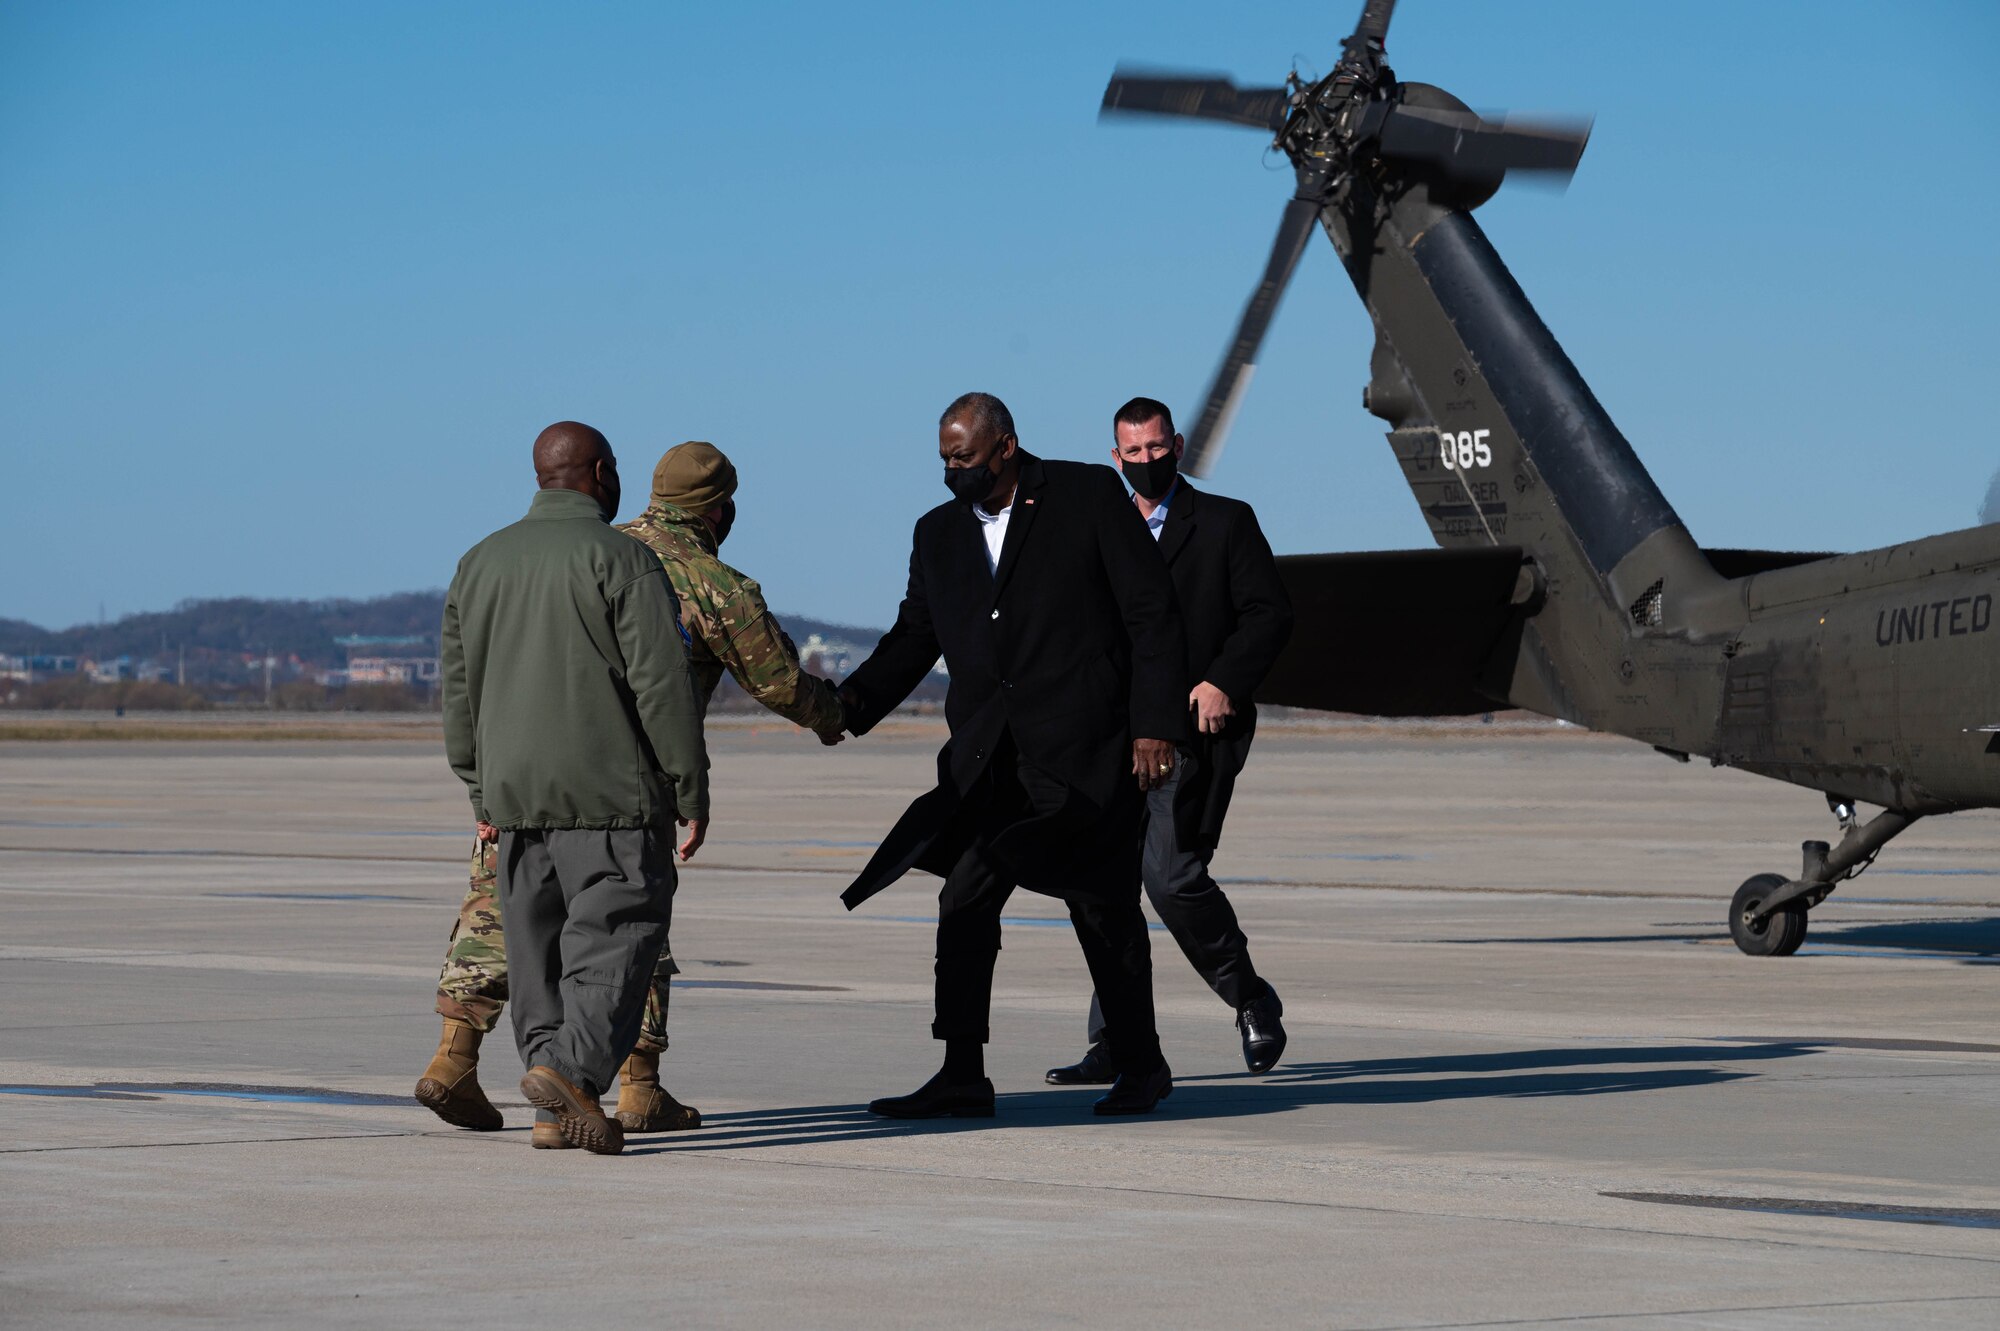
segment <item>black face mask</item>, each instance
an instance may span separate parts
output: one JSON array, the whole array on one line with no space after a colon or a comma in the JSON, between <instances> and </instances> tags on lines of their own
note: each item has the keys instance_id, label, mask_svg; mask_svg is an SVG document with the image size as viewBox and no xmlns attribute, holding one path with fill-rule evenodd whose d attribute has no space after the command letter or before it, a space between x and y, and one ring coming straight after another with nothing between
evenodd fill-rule
<instances>
[{"instance_id":1,"label":"black face mask","mask_svg":"<svg viewBox=\"0 0 2000 1331\"><path fill-rule=\"evenodd\" d=\"M736 516L736 507L733 498L724 502L718 513L712 530L717 548L728 538Z\"/></svg>"},{"instance_id":2,"label":"black face mask","mask_svg":"<svg viewBox=\"0 0 2000 1331\"><path fill-rule=\"evenodd\" d=\"M1121 461L1121 471L1135 492L1149 501L1157 500L1166 494L1176 478L1178 458L1170 451L1157 458L1143 462Z\"/></svg>"},{"instance_id":3,"label":"black face mask","mask_svg":"<svg viewBox=\"0 0 2000 1331\"><path fill-rule=\"evenodd\" d=\"M990 496L998 481L997 475L986 466L963 468L946 467L944 474L944 482L958 501L975 505Z\"/></svg>"}]
</instances>

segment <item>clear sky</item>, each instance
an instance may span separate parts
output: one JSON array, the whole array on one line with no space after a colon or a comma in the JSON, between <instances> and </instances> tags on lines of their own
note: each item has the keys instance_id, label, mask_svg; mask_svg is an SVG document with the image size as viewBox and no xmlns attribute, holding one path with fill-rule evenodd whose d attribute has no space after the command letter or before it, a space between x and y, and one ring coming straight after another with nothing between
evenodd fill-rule
<instances>
[{"instance_id":1,"label":"clear sky","mask_svg":"<svg viewBox=\"0 0 2000 1331\"><path fill-rule=\"evenodd\" d=\"M8 2L0 10L0 614L56 626L213 595L356 596L443 585L462 549L526 508L529 441L550 420L572 416L603 427L620 451L633 513L660 449L685 438L713 439L739 464L741 516L727 551L783 610L886 625L900 593L912 520L942 498L934 418L962 390L1006 397L1031 450L1102 460L1117 403L1144 392L1190 416L1258 273L1288 187L1252 131L1094 120L1105 78L1120 59L1278 81L1294 60L1323 73L1360 3L887 5ZM1478 108L1596 113L1595 138L1566 194L1512 184L1479 214L1496 245L1701 542L1714 545L1859 549L1971 524L2000 457L1993 330L2000 305L2000 6L1982 1L1403 0L1388 45L1399 74L1445 86ZM1360 409L1369 323L1324 241L1314 243L1279 317L1214 487L1254 502L1280 552L1428 545L1378 424Z\"/></svg>"}]
</instances>

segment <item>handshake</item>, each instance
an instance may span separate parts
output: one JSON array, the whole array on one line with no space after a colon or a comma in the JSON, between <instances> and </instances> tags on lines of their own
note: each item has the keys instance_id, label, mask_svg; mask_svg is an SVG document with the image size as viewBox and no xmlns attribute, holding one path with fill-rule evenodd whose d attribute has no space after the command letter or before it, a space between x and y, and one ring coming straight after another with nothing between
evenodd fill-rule
<instances>
[{"instance_id":1,"label":"handshake","mask_svg":"<svg viewBox=\"0 0 2000 1331\"><path fill-rule=\"evenodd\" d=\"M861 705L859 697L845 686L835 686L835 695L840 705L840 727L830 731L823 730L815 732L822 745L830 747L839 744L853 731L854 723L852 718Z\"/></svg>"}]
</instances>

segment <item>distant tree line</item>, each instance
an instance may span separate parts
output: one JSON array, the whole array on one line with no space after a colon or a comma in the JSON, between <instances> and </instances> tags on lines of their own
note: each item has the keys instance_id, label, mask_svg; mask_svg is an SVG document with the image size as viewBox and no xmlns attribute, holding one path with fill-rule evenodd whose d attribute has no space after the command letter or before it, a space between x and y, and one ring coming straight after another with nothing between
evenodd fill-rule
<instances>
[{"instance_id":1,"label":"distant tree line","mask_svg":"<svg viewBox=\"0 0 2000 1331\"><path fill-rule=\"evenodd\" d=\"M106 624L83 624L60 630L45 629L19 620L0 619L0 654L152 658L179 653L269 654L325 666L339 665L344 656L334 640L346 636L436 636L442 617L444 592L434 589L363 600L265 600L246 597L182 601L169 611L132 614Z\"/></svg>"},{"instance_id":2,"label":"distant tree line","mask_svg":"<svg viewBox=\"0 0 2000 1331\"><path fill-rule=\"evenodd\" d=\"M82 673L38 674L33 681L0 678L0 705L36 709L149 711L249 707L294 711L414 711L435 709L439 700L428 686L385 683L324 684L319 677L345 669L348 655L337 640L348 637L427 638L431 648L383 649L397 656L435 649L445 593L433 589L369 599L267 600L246 597L183 601L169 611L127 615L113 622L52 630L19 620L0 618L0 656L72 658L101 664L127 658L134 677L99 682ZM789 633L803 646L812 635L868 650L880 631L789 615L779 617ZM726 677L713 705L717 711L756 711L756 706ZM919 689L918 700L943 697L942 679L935 677ZM814 656L808 666L832 674L831 664ZM275 660L267 680L266 657Z\"/></svg>"}]
</instances>

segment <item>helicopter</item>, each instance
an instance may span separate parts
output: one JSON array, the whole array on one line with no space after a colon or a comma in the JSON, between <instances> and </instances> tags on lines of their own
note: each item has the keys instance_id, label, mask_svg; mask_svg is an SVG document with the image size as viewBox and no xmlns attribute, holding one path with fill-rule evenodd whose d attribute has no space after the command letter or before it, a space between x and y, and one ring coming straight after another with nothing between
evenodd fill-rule
<instances>
[{"instance_id":1,"label":"helicopter","mask_svg":"<svg viewBox=\"0 0 2000 1331\"><path fill-rule=\"evenodd\" d=\"M1993 606L2000 591L2000 526L1983 526L1852 554L1701 548L1538 314L1472 215L1514 171L1566 180L1589 142L1588 121L1487 120L1442 88L1398 79L1385 58L1394 0L1369 0L1330 74L1244 88L1223 77L1118 69L1106 89L1099 114L1185 117L1265 131L1295 178L1262 279L1244 311L1188 438L1183 468L1199 478L1215 466L1281 297L1315 230L1328 236L1377 334L1361 406L1388 425L1387 439L1438 549L1281 556L1298 629L1256 698L1260 703L1392 717L1464 716L1515 707L1644 743L1682 763L1695 757L1824 793L1840 839L1804 841L1798 874L1756 873L1734 890L1727 918L1732 941L1747 955L1790 956L1806 939L1809 913L1920 818L2000 805L2000 645ZM1318 650L1357 621L1393 626L1356 653Z\"/></svg>"}]
</instances>

